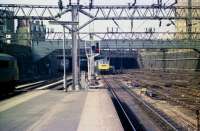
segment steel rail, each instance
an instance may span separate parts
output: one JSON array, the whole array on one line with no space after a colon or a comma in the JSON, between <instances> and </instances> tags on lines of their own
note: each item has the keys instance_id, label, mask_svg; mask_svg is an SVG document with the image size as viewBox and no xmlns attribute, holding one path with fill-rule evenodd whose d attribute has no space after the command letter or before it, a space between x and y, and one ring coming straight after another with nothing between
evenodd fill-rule
<instances>
[{"instance_id":1,"label":"steel rail","mask_svg":"<svg viewBox=\"0 0 200 131\"><path fill-rule=\"evenodd\" d=\"M131 89L126 88L122 85L120 83L120 85L122 88L123 89L129 94L137 100L137 101L141 103L149 110L154 114L160 119L164 122L171 128L175 131L176 131L180 130L178 129L165 118L162 116L156 111L151 107L143 100L141 99L131 91L129 90Z\"/></svg>"},{"instance_id":2,"label":"steel rail","mask_svg":"<svg viewBox=\"0 0 200 131\"><path fill-rule=\"evenodd\" d=\"M127 91L129 92L131 96L133 96L147 108L151 111L163 121L174 130L177 131L179 130L167 120L163 117L151 107L145 102L137 97L134 93L133 95L133 92ZM125 90L127 90L126 88Z\"/></svg>"},{"instance_id":3,"label":"steel rail","mask_svg":"<svg viewBox=\"0 0 200 131\"><path fill-rule=\"evenodd\" d=\"M110 91L114 97L120 107L123 112L124 115L128 121L131 126L132 130L135 131L136 131L136 130L128 115L125 110L120 101L117 95L114 90L113 90L108 82L109 81L107 81L104 79L105 82Z\"/></svg>"},{"instance_id":4,"label":"steel rail","mask_svg":"<svg viewBox=\"0 0 200 131\"><path fill-rule=\"evenodd\" d=\"M154 90L157 94L161 94L165 96L163 97L166 97L166 100L169 100L181 105L191 110L197 111L196 110L196 108L194 108L198 105L194 106L196 105L189 105L189 107L186 103L180 102L178 101L180 100L176 100L176 98L171 99L173 98L171 98L167 95L163 94L163 92L165 92L166 89L163 88L163 86L161 86L161 83L159 84L160 86L164 91ZM188 127L188 125L191 129L195 129L195 124L191 122L188 122L184 125ZM128 76L124 76L129 79L132 78L130 79L134 78L130 75L132 75L131 73L127 73ZM134 94L134 93L131 89L127 88L124 88L132 94ZM157 83L160 83L156 80L153 80L152 86L153 85L155 85L155 81ZM189 92L182 90L187 94L186 95L190 96L191 95L193 96L193 94L188 94L187 93ZM149 85L149 83L145 81L141 82L144 83L148 85ZM177 92L177 90L175 89L171 92ZM180 117L180 119L185 121L185 119ZM185 126L181 126L181 128L183 127ZM177 88L180 86L175 87ZM195 96L193 97L196 97L196 94Z\"/></svg>"}]
</instances>

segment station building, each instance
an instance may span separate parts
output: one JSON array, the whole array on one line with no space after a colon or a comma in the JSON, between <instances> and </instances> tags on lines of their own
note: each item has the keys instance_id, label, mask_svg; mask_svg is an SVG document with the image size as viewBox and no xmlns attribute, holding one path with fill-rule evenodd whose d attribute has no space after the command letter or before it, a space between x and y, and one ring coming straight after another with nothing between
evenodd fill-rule
<instances>
[{"instance_id":1,"label":"station building","mask_svg":"<svg viewBox=\"0 0 200 131\"><path fill-rule=\"evenodd\" d=\"M0 48L4 47L3 46L3 44L11 44L12 41L11 41L13 37L12 35L14 32L14 19L4 19L0 18ZM0 10L0 14L8 15L12 15L14 13L10 11Z\"/></svg>"}]
</instances>

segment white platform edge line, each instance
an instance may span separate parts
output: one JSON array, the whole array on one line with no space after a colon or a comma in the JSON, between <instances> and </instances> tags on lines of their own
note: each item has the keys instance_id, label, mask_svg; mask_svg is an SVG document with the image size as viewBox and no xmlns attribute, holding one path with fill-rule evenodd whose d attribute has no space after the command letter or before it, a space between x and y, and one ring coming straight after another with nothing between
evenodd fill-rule
<instances>
[{"instance_id":1,"label":"white platform edge line","mask_svg":"<svg viewBox=\"0 0 200 131\"><path fill-rule=\"evenodd\" d=\"M38 88L36 89L41 90L49 87L63 82L63 80L59 80L59 81L46 85Z\"/></svg>"},{"instance_id":2,"label":"white platform edge line","mask_svg":"<svg viewBox=\"0 0 200 131\"><path fill-rule=\"evenodd\" d=\"M37 82L32 83L21 85L17 86L16 89L24 88L24 87L33 85L38 84L43 82L45 81L39 81Z\"/></svg>"}]
</instances>

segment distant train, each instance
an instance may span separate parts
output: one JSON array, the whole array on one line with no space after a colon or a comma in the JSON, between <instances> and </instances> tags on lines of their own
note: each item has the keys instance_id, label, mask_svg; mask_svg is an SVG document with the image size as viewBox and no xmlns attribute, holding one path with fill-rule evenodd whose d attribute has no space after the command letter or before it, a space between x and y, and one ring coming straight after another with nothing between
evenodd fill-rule
<instances>
[{"instance_id":1,"label":"distant train","mask_svg":"<svg viewBox=\"0 0 200 131\"><path fill-rule=\"evenodd\" d=\"M115 72L114 67L110 65L110 61L107 59L99 59L101 60L96 60L96 71L100 73L101 74L107 74L114 73Z\"/></svg>"},{"instance_id":2,"label":"distant train","mask_svg":"<svg viewBox=\"0 0 200 131\"><path fill-rule=\"evenodd\" d=\"M18 80L19 80L19 71L16 58L10 55L6 54L4 54L0 53L0 83L1 87L0 87L1 92L5 92L12 91L14 90Z\"/></svg>"}]
</instances>

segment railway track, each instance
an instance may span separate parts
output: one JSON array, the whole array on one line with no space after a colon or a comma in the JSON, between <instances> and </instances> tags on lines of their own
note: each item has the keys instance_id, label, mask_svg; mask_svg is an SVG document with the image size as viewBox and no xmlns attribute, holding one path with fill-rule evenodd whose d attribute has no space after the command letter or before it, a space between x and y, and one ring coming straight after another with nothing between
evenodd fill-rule
<instances>
[{"instance_id":1,"label":"railway track","mask_svg":"<svg viewBox=\"0 0 200 131\"><path fill-rule=\"evenodd\" d=\"M136 78L138 83L139 82L140 83L140 87L145 87L148 89L154 89L153 91L158 95L162 97L162 100L164 100L175 103L177 104L175 105L179 105L190 110L194 113L197 110L195 109L199 109L198 103L195 103L194 100L195 100L197 96L196 95L192 96L192 94L190 97L187 91L181 91L185 89L182 87L179 88L175 86L175 87L173 86L169 88L165 87L163 82L152 80L147 80L143 77L139 77L140 75L135 76L128 74L128 77L127 74L125 79L128 79L134 81ZM193 122L188 119L185 118L185 117L178 115L175 113L174 112L174 116L177 116L181 122L180 125L181 128L185 128L188 130L196 130L196 124L194 119ZM133 92L133 90L127 89L129 90ZM184 95L184 96L181 95L185 94ZM193 101L193 102L191 101L192 99ZM121 80L121 77L120 78ZM174 88L176 89L173 89Z\"/></svg>"},{"instance_id":2,"label":"railway track","mask_svg":"<svg viewBox=\"0 0 200 131\"><path fill-rule=\"evenodd\" d=\"M57 78L57 79L48 80L44 81L40 81L24 85L17 86L15 90L12 92L5 94L1 94L0 97L0 101L3 100L19 95L20 95L27 92L35 90L42 90L49 89L58 90L62 90L63 88L63 86L60 86L63 84L63 80L61 78ZM72 79L68 79L67 82L67 86L71 85L72 83Z\"/></svg>"},{"instance_id":3,"label":"railway track","mask_svg":"<svg viewBox=\"0 0 200 131\"><path fill-rule=\"evenodd\" d=\"M121 114L122 112L123 118L123 122L124 124L122 125L126 124L126 126L124 126L125 130L137 131L135 127L133 122L131 120L123 106L119 98L113 89L108 82L108 81L105 80L105 82L108 88L111 93L111 94L113 97L116 103L115 105L119 108L118 111L120 110Z\"/></svg>"},{"instance_id":4,"label":"railway track","mask_svg":"<svg viewBox=\"0 0 200 131\"><path fill-rule=\"evenodd\" d=\"M135 122L138 124L143 126L134 128L137 130L147 130L151 129L154 130L158 130L158 126L159 128L159 130L171 131L172 130L176 131L179 130L179 127L168 118L162 114L157 110L156 110L149 105L144 101L137 96L137 95L132 92L123 87L125 86L121 85L119 81L113 80L109 81L106 79L104 79L104 80L112 94L116 97L121 105L120 107L123 108L124 112L126 112L126 115L125 115L130 122L128 123L132 122L132 117L129 112L128 114L127 108L123 106L125 101L121 99L123 99L123 97L121 97L120 96L119 90L123 90L126 94L124 97L129 97L129 103L125 103L125 105L136 105L140 108L137 108L142 110L142 112L139 113L142 113L144 115L143 111L144 113L145 111L146 117L142 116L137 116L142 114L137 114L136 115L136 119L140 122ZM145 124L144 120L147 121L151 121L147 124ZM148 117L148 119L143 119L143 121L142 122L141 118L145 118ZM149 124L150 122L151 124L153 120L153 125ZM136 113L138 112L132 111ZM151 125L152 127L148 126ZM134 125L134 123L131 124ZM135 103L130 103L133 102ZM117 87L118 85L118 89ZM114 83L116 84L113 84ZM152 120L149 120L150 119Z\"/></svg>"},{"instance_id":5,"label":"railway track","mask_svg":"<svg viewBox=\"0 0 200 131\"><path fill-rule=\"evenodd\" d=\"M200 100L199 96L200 94L200 90L198 89L194 89L182 87L181 85L172 84L171 83L169 87L165 87L167 86L166 82L164 82L161 80L155 80L146 78L146 76L137 75L137 78L135 75L129 74L125 74L127 75L123 77L127 77L127 79L134 81L135 79L139 80L137 81L144 86L149 89L154 89L154 93L155 92L161 96L163 97L163 98L176 103L182 106L194 111L199 109L200 107Z\"/></svg>"}]
</instances>

